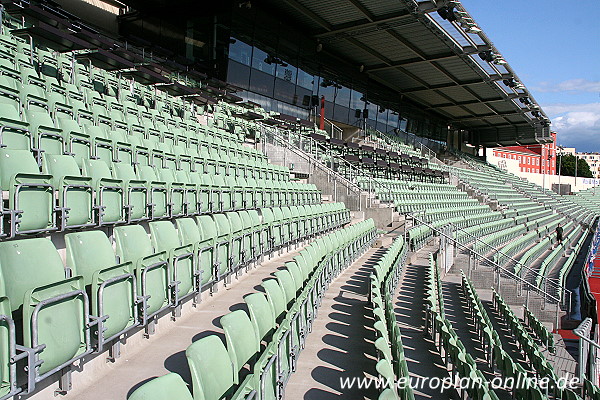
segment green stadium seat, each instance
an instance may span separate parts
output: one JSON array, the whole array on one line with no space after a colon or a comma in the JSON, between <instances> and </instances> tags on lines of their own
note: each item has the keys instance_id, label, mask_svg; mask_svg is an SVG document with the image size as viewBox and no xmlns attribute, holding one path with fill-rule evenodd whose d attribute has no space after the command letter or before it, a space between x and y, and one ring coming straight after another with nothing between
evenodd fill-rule
<instances>
[{"instance_id":1,"label":"green stadium seat","mask_svg":"<svg viewBox=\"0 0 600 400\"><path fill-rule=\"evenodd\" d=\"M199 277L200 273L197 269L194 248L193 244L181 244L178 233L173 224L169 221L154 221L149 223L152 244L155 252L166 252L168 256L172 275L171 280L174 285L173 291L174 297L174 304L178 305L182 300L191 295L195 295L200 292L200 286Z\"/></svg>"},{"instance_id":2,"label":"green stadium seat","mask_svg":"<svg viewBox=\"0 0 600 400\"><path fill-rule=\"evenodd\" d=\"M272 399L276 399L277 385L278 376L277 371L278 366L276 362L277 358L277 343L271 343L261 354L260 349L260 340L248 315L242 310L236 310L221 317L220 322L224 330L227 348L228 352L233 364L234 376L234 382L238 383L242 380L245 373L241 373L245 364L249 364L250 372L254 377L256 387L260 388L259 393L259 398Z\"/></svg>"},{"instance_id":3,"label":"green stadium seat","mask_svg":"<svg viewBox=\"0 0 600 400\"><path fill-rule=\"evenodd\" d=\"M171 373L155 378L144 384L135 390L128 398L128 400L162 400L166 399L181 400L194 400L187 386L187 385L179 375L175 373Z\"/></svg>"},{"instance_id":4,"label":"green stadium seat","mask_svg":"<svg viewBox=\"0 0 600 400\"><path fill-rule=\"evenodd\" d=\"M61 129L55 127L51 115L44 111L28 110L24 110L24 114L29 125L30 133L32 137L32 149L39 152L43 152L46 154L53 154L60 155L65 152L65 144Z\"/></svg>"},{"instance_id":5,"label":"green stadium seat","mask_svg":"<svg viewBox=\"0 0 600 400\"><path fill-rule=\"evenodd\" d=\"M45 154L43 160L42 169L44 173L52 176L52 183L58 192L58 208L61 220L60 229L63 230L67 229L87 227L95 225L94 198L92 179L88 177L82 177L76 162L74 158L67 155Z\"/></svg>"},{"instance_id":6,"label":"green stadium seat","mask_svg":"<svg viewBox=\"0 0 600 400\"><path fill-rule=\"evenodd\" d=\"M233 272L232 268L234 267L232 252L232 233L230 224L226 214L220 213L218 214L213 214L214 225L209 225L206 228L212 230L213 226L216 228L215 233L216 233L214 245L215 245L216 264L218 265L218 279L228 276ZM204 233L205 227L204 226L199 223L200 228L203 232L203 236L206 237Z\"/></svg>"},{"instance_id":7,"label":"green stadium seat","mask_svg":"<svg viewBox=\"0 0 600 400\"><path fill-rule=\"evenodd\" d=\"M83 169L83 162L92 158L93 154L93 148L90 136L83 132L83 130L79 124L75 120L68 118L59 118L57 120L57 126L61 129L61 133L65 146L65 150L67 154L71 154L76 160L79 167Z\"/></svg>"},{"instance_id":8,"label":"green stadium seat","mask_svg":"<svg viewBox=\"0 0 600 400\"><path fill-rule=\"evenodd\" d=\"M89 302L81 275L65 279L65 271L61 258L50 240L43 238L34 238L4 242L0 242L0 270L2 282L11 282L4 287L7 298L11 299L12 312L19 312L22 323L22 343L31 354L36 365L28 365L31 382L36 383L70 365L76 360L91 352L90 329L95 323L89 320L87 306ZM28 384L27 393L34 388Z\"/></svg>"},{"instance_id":9,"label":"green stadium seat","mask_svg":"<svg viewBox=\"0 0 600 400\"><path fill-rule=\"evenodd\" d=\"M0 148L0 188L8 193L8 207L7 212L10 219L10 230L8 234L12 237L18 234L48 231L57 229L56 218L54 206L54 189L51 176L40 174L37 164L29 150L12 150Z\"/></svg>"},{"instance_id":10,"label":"green stadium seat","mask_svg":"<svg viewBox=\"0 0 600 400\"><path fill-rule=\"evenodd\" d=\"M235 374L232 361L229 356L228 352L220 338L215 335L211 335L200 339L195 342L186 349L186 354L192 378L194 400L210 400L226 398L231 399L243 399L256 392L252 389L254 378L252 375L247 376L241 385L234 385L234 376Z\"/></svg>"},{"instance_id":11,"label":"green stadium seat","mask_svg":"<svg viewBox=\"0 0 600 400\"><path fill-rule=\"evenodd\" d=\"M242 370L245 364L250 364L252 366L259 351L260 343L251 321L245 311L241 310L236 310L225 315L220 318L220 323L223 328L225 336L227 349L234 368L234 383L240 383L239 374Z\"/></svg>"},{"instance_id":12,"label":"green stadium seat","mask_svg":"<svg viewBox=\"0 0 600 400\"><path fill-rule=\"evenodd\" d=\"M160 168L156 170L159 179L167 184L168 196L170 201L169 206L169 213L170 217L174 218L182 216L187 213L187 195L188 189L186 186L186 182L177 181L173 170L165 168Z\"/></svg>"},{"instance_id":13,"label":"green stadium seat","mask_svg":"<svg viewBox=\"0 0 600 400\"><path fill-rule=\"evenodd\" d=\"M130 223L149 219L152 216L150 212L151 208L148 203L150 197L148 188L143 180L139 180L136 175L132 165L129 165L121 163L112 163L113 176L118 179L123 181L125 190L125 203L128 209L128 222Z\"/></svg>"},{"instance_id":14,"label":"green stadium seat","mask_svg":"<svg viewBox=\"0 0 600 400\"><path fill-rule=\"evenodd\" d=\"M180 242L184 245L190 245L194 247L195 259L195 264L199 270L200 278L200 289L215 282L216 276L214 257L214 242L212 237L203 238L201 231L197 223L191 218L180 218L175 220ZM202 219L210 220L214 224L213 220L208 216Z\"/></svg>"},{"instance_id":15,"label":"green stadium seat","mask_svg":"<svg viewBox=\"0 0 600 400\"><path fill-rule=\"evenodd\" d=\"M172 291L171 270L169 259L166 251L155 252L147 233L141 225L117 226L114 230L115 251L120 263L130 262L134 265L137 285L137 292L141 297L142 302L140 315L143 321L141 325L146 326L149 320L162 311L174 304Z\"/></svg>"},{"instance_id":16,"label":"green stadium seat","mask_svg":"<svg viewBox=\"0 0 600 400\"><path fill-rule=\"evenodd\" d=\"M148 190L148 204L150 207L151 217L152 219L165 218L169 217L169 193L166 182L160 181L155 172L154 168L150 166L138 166L138 171L137 176L138 180L144 181Z\"/></svg>"},{"instance_id":17,"label":"green stadium seat","mask_svg":"<svg viewBox=\"0 0 600 400\"><path fill-rule=\"evenodd\" d=\"M18 97L16 99L4 96L0 96L0 109L2 109L2 113L0 116L0 126L1 130L0 139L0 146L13 150L30 150L33 146L33 139L29 131L29 127L28 123L22 120L19 112L20 104Z\"/></svg>"},{"instance_id":18,"label":"green stadium seat","mask_svg":"<svg viewBox=\"0 0 600 400\"><path fill-rule=\"evenodd\" d=\"M72 233L65 235L66 251L66 263L74 275L82 276L86 287L90 287L92 296L91 313L99 321L97 338L98 344L97 351L102 352L104 344L117 338L130 329L138 325L138 300L136 290L136 281L132 262L127 261L116 265L115 255L112 246L104 232L100 231L87 231Z\"/></svg>"},{"instance_id":19,"label":"green stadium seat","mask_svg":"<svg viewBox=\"0 0 600 400\"><path fill-rule=\"evenodd\" d=\"M127 208L125 202L125 189L123 183L120 179L113 179L108 165L102 160L91 160L87 159L83 161L83 175L91 177L95 193L95 206L97 210L97 219L98 225L113 224L123 223L127 222Z\"/></svg>"}]
</instances>

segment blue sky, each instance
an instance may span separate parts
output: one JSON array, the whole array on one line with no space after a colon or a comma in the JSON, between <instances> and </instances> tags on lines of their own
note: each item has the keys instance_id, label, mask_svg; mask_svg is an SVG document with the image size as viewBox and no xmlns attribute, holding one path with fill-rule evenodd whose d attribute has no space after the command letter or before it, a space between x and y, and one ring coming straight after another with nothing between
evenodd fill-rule
<instances>
[{"instance_id":1,"label":"blue sky","mask_svg":"<svg viewBox=\"0 0 600 400\"><path fill-rule=\"evenodd\" d=\"M463 5L495 45L552 121L552 129L558 132L558 143L566 147L576 147L578 151L600 151L600 17L598 0L559 1L555 0L461 0Z\"/></svg>"}]
</instances>

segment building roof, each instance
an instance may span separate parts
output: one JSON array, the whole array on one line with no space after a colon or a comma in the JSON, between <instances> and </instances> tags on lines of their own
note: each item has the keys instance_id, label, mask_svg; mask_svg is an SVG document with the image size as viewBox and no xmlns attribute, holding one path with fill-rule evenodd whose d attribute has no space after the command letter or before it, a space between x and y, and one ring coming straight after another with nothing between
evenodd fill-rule
<instances>
[{"instance_id":1,"label":"building roof","mask_svg":"<svg viewBox=\"0 0 600 400\"><path fill-rule=\"evenodd\" d=\"M532 156L540 156L540 154L521 146L508 146L506 147L496 148L493 150L498 151L507 151L521 153L526 154Z\"/></svg>"},{"instance_id":2,"label":"building roof","mask_svg":"<svg viewBox=\"0 0 600 400\"><path fill-rule=\"evenodd\" d=\"M469 142L486 146L521 145L550 141L549 119L505 59L458 0L264 0L256 2L234 0L216 3L229 8L228 12L235 24L235 35L245 36L262 45L265 51L274 51L284 59L289 48L288 61L294 63L298 58L298 45L304 50L300 55L316 65L311 72L341 83L351 79L354 88L370 90L368 99L404 115L419 115L415 134L446 141L445 127L470 131ZM166 12L186 19L197 12L206 17L212 11L204 6L209 2L195 2L188 0L121 0L146 13Z\"/></svg>"},{"instance_id":3,"label":"building roof","mask_svg":"<svg viewBox=\"0 0 600 400\"><path fill-rule=\"evenodd\" d=\"M550 139L546 116L492 43L458 1L452 1L454 13L460 19L453 22L443 19L437 11L446 3L440 1L386 0L264 0L285 20L295 21L326 50L338 55L362 70L372 79L389 87L403 97L444 118L454 127L476 132L479 143L489 145L530 144ZM479 54L489 51L497 57L497 63L483 61ZM459 25L459 21L473 27L469 34ZM528 105L520 102L519 98L527 98Z\"/></svg>"}]
</instances>

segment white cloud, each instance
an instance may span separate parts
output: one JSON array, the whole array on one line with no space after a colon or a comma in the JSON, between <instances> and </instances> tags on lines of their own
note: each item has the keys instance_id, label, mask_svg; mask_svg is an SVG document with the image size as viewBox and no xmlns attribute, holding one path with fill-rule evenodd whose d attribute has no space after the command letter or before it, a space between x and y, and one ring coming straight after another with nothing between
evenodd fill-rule
<instances>
[{"instance_id":1,"label":"white cloud","mask_svg":"<svg viewBox=\"0 0 600 400\"><path fill-rule=\"evenodd\" d=\"M546 105L542 107L545 112L552 119L552 129L558 133L558 142L562 145L572 147L576 147L581 151L600 151L600 101L599 103L579 104L554 104Z\"/></svg>"},{"instance_id":2,"label":"white cloud","mask_svg":"<svg viewBox=\"0 0 600 400\"><path fill-rule=\"evenodd\" d=\"M532 88L533 90L541 92L600 92L600 81L591 81L584 79L572 79L557 83L547 82L540 82L538 86Z\"/></svg>"}]
</instances>

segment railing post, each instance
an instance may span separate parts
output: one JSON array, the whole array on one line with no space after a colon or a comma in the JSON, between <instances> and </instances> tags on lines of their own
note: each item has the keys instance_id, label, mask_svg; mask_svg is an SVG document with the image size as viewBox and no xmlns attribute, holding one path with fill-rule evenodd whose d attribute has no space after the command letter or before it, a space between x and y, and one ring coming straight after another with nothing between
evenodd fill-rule
<instances>
[{"instance_id":1,"label":"railing post","mask_svg":"<svg viewBox=\"0 0 600 400\"><path fill-rule=\"evenodd\" d=\"M337 179L334 178L334 182L333 180L334 186L334 201L337 202Z\"/></svg>"}]
</instances>

